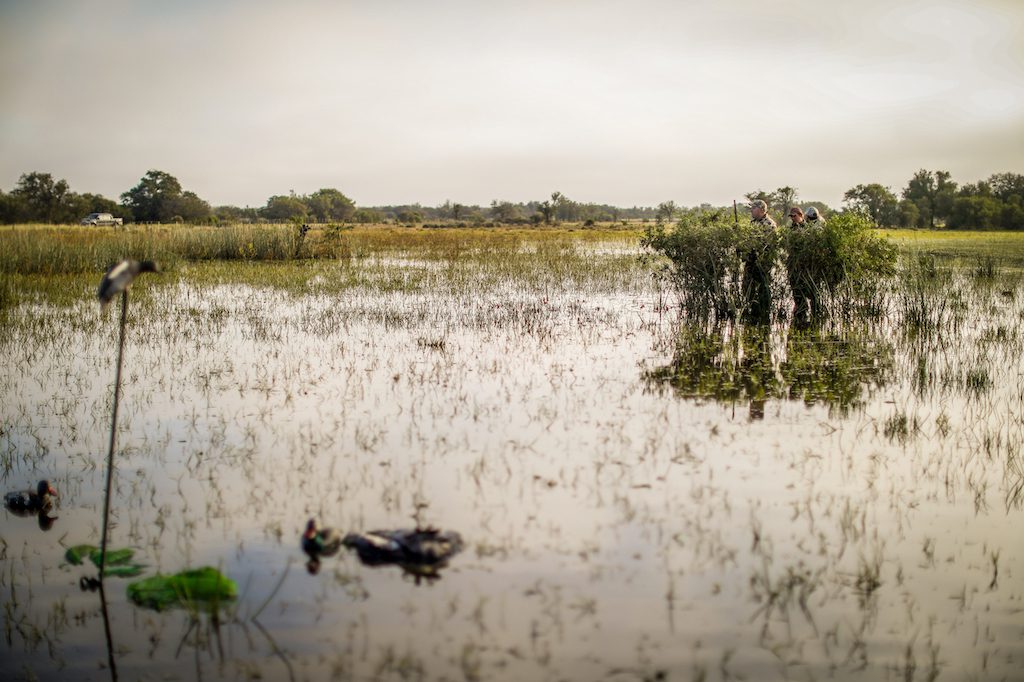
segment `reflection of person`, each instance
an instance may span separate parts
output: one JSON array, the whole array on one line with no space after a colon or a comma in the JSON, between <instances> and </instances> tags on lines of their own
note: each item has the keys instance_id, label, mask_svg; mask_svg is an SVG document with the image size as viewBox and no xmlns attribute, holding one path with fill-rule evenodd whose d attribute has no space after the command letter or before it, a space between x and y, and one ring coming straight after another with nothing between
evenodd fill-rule
<instances>
[{"instance_id":1,"label":"reflection of person","mask_svg":"<svg viewBox=\"0 0 1024 682\"><path fill-rule=\"evenodd\" d=\"M814 295L813 284L807 280L806 274L800 267L790 249L787 253L787 275L795 305L794 316L795 320L805 320L809 315L809 299L813 301ZM812 211L817 216L817 210L813 207L809 208L807 214L798 206L789 208L789 217L791 221L790 229L794 231L801 231L809 227L807 217Z\"/></svg>"},{"instance_id":2,"label":"reflection of person","mask_svg":"<svg viewBox=\"0 0 1024 682\"><path fill-rule=\"evenodd\" d=\"M771 289L770 285L774 256L774 248L777 226L773 219L767 215L767 204L758 198L750 203L751 219L750 224L758 232L754 246L747 255L744 264L743 291L747 302L751 307L751 316L756 317L766 317L771 308Z\"/></svg>"}]
</instances>

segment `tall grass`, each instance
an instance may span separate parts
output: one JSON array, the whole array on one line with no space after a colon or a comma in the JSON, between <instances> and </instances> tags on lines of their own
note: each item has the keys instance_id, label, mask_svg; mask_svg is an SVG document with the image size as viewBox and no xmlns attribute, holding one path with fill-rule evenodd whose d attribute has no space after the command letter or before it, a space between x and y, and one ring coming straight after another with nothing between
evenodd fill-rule
<instances>
[{"instance_id":1,"label":"tall grass","mask_svg":"<svg viewBox=\"0 0 1024 682\"><path fill-rule=\"evenodd\" d=\"M0 229L0 273L26 275L46 275L97 272L124 258L155 260L168 267L180 261L284 261L300 259L344 259L365 257L377 254L415 252L419 259L452 261L465 255L489 255L502 257L522 250L528 243L534 251L556 252L582 242L617 241L635 242L637 233L620 230L578 230L482 229L453 228L439 229L377 227L320 226L308 231L293 225L233 225L221 227L193 226L145 226L122 228L93 228L42 226L13 226Z\"/></svg>"},{"instance_id":2,"label":"tall grass","mask_svg":"<svg viewBox=\"0 0 1024 682\"><path fill-rule=\"evenodd\" d=\"M100 271L115 262L127 257L171 263L181 260L285 260L295 257L299 238L297 229L292 227L264 226L194 227L185 228L160 226L122 229L50 227L17 227L3 230L0 234L0 272L25 275L36 274L50 275Z\"/></svg>"}]
</instances>

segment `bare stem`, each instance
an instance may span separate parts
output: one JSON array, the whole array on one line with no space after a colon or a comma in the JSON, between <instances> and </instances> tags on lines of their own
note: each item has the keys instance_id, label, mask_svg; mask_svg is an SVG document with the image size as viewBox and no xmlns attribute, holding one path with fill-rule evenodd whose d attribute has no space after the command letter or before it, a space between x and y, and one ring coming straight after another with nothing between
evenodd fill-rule
<instances>
[{"instance_id":1,"label":"bare stem","mask_svg":"<svg viewBox=\"0 0 1024 682\"><path fill-rule=\"evenodd\" d=\"M122 301L118 355L113 401L112 417L107 464L107 469L105 493L99 574L101 584L104 577L109 523L109 516L113 471L113 459L116 437L116 430L119 402L123 355L126 327L128 304L128 291L126 287L122 294Z\"/></svg>"}]
</instances>

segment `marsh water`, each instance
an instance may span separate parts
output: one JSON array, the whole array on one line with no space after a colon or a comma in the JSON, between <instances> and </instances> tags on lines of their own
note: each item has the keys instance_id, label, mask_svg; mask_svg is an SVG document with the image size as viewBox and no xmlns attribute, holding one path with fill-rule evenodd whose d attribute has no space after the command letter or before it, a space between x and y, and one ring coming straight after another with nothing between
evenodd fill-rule
<instances>
[{"instance_id":1,"label":"marsh water","mask_svg":"<svg viewBox=\"0 0 1024 682\"><path fill-rule=\"evenodd\" d=\"M417 251L372 254L336 262L189 264L138 281L131 293L112 508L111 544L135 548L149 575L214 565L238 583L239 599L213 613L199 609L146 610L126 599L127 579L107 578L105 615L99 593L80 590L79 581L97 570L64 561L66 547L99 541L118 318L116 307L102 316L93 298L97 277L67 278L61 301L30 295L4 313L0 451L4 489L26 488L47 477L60 492L52 525L0 511L0 581L5 679L376 679L523 680L1024 679L1024 365L1024 285L1015 268L979 273L951 262L891 289L881 317L811 328L693 326L680 319L670 286L654 278L633 242L586 243L569 239L556 248L438 258ZM309 574L298 540L309 517L344 530L433 526L461 533L467 547L435 575L414 575L394 566L370 567L344 552Z\"/></svg>"}]
</instances>

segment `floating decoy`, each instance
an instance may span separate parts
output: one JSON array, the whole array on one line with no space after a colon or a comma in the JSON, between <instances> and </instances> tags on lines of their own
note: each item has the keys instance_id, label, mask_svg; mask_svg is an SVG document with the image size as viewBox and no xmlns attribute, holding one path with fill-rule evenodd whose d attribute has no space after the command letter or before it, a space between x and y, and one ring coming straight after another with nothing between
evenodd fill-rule
<instances>
[{"instance_id":1,"label":"floating decoy","mask_svg":"<svg viewBox=\"0 0 1024 682\"><path fill-rule=\"evenodd\" d=\"M463 541L458 533L450 531L441 531L435 528L372 531L367 533L351 533L345 536L343 543L346 547L355 549L361 561L368 565L396 564L404 567L440 567L463 548Z\"/></svg>"},{"instance_id":2,"label":"floating decoy","mask_svg":"<svg viewBox=\"0 0 1024 682\"><path fill-rule=\"evenodd\" d=\"M332 528L319 528L315 519L310 518L307 524L306 529L302 537L301 544L303 551L313 559L317 559L321 556L332 556L337 553L342 544L342 538L339 532Z\"/></svg>"},{"instance_id":3,"label":"floating decoy","mask_svg":"<svg viewBox=\"0 0 1024 682\"><path fill-rule=\"evenodd\" d=\"M36 490L29 490L10 492L5 495L4 502L6 507L13 512L24 514L36 514L47 511L52 505L51 496L57 496L57 492L46 479L38 483Z\"/></svg>"},{"instance_id":4,"label":"floating decoy","mask_svg":"<svg viewBox=\"0 0 1024 682\"><path fill-rule=\"evenodd\" d=\"M307 571L312 575L318 574L321 566L320 556L332 556L337 553L341 546L342 540L340 533L332 528L318 528L315 519L311 518L308 522L301 540L301 547L308 556L309 560L306 565Z\"/></svg>"},{"instance_id":5,"label":"floating decoy","mask_svg":"<svg viewBox=\"0 0 1024 682\"><path fill-rule=\"evenodd\" d=\"M102 279L98 289L97 296L101 304L101 309L105 310L115 296L124 291L133 281L137 275L143 272L160 272L159 267L152 261L138 261L126 259L110 267Z\"/></svg>"}]
</instances>

